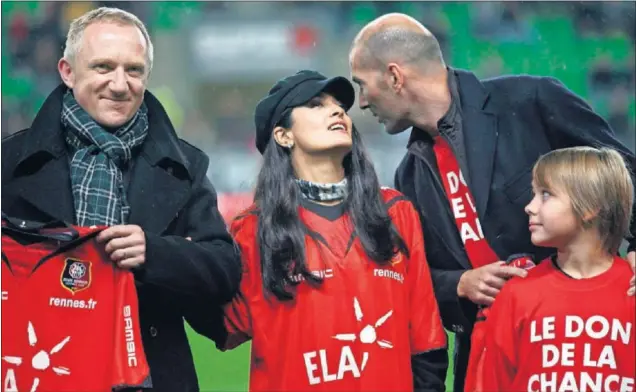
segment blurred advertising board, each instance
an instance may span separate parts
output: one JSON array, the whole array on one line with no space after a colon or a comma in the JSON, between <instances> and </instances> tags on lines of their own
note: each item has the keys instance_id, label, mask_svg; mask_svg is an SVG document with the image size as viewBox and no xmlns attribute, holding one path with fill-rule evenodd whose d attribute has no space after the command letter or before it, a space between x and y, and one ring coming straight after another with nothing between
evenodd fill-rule
<instances>
[{"instance_id":1,"label":"blurred advertising board","mask_svg":"<svg viewBox=\"0 0 636 392\"><path fill-rule=\"evenodd\" d=\"M248 82L266 79L275 79L302 69L319 67L319 60L320 29L310 21L236 21L205 21L191 29L189 39L193 67L199 78L209 82L218 82L239 81Z\"/></svg>"}]
</instances>

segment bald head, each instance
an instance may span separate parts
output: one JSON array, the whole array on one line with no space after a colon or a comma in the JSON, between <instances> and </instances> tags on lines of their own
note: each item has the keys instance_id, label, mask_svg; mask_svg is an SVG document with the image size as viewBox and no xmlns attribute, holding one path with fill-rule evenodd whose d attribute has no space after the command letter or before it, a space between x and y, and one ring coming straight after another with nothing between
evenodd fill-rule
<instances>
[{"instance_id":1,"label":"bald head","mask_svg":"<svg viewBox=\"0 0 636 392\"><path fill-rule=\"evenodd\" d=\"M367 24L357 35L353 42L351 50L351 57L355 56L357 64L366 68L375 68L379 66L385 66L389 63L393 62L402 64L421 65L445 66L440 47L438 42L434 35L418 21L408 15L397 13L390 13L382 16Z\"/></svg>"}]
</instances>

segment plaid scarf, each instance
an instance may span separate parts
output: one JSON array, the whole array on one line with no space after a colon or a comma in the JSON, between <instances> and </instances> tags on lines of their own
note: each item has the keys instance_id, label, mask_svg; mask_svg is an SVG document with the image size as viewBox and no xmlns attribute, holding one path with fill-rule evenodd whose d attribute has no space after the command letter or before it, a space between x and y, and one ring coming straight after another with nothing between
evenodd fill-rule
<instances>
[{"instance_id":1,"label":"plaid scarf","mask_svg":"<svg viewBox=\"0 0 636 392\"><path fill-rule=\"evenodd\" d=\"M130 210L126 198L122 172L131 159L133 148L142 144L147 134L148 124L147 109L144 103L128 123L111 133L95 122L85 110L78 104L70 90L64 95L61 121L66 131L65 139L73 154L70 165L70 172L76 217L76 224L81 226L126 224Z\"/></svg>"},{"instance_id":2,"label":"plaid scarf","mask_svg":"<svg viewBox=\"0 0 636 392\"><path fill-rule=\"evenodd\" d=\"M345 177L343 180L337 183L330 184L316 183L300 179L295 180L303 196L308 199L314 201L328 201L341 200L345 198L347 194L347 180Z\"/></svg>"}]
</instances>

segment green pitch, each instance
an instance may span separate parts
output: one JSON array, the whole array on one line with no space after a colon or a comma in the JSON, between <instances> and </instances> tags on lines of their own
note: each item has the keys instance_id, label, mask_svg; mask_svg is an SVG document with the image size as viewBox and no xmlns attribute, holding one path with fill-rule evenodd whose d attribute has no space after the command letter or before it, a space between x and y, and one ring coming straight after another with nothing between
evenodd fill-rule
<instances>
[{"instance_id":1,"label":"green pitch","mask_svg":"<svg viewBox=\"0 0 636 392\"><path fill-rule=\"evenodd\" d=\"M242 392L247 391L248 382L249 364L250 345L246 344L236 349L223 353L217 350L212 342L200 336L188 328L188 335L194 356L198 378L202 392ZM447 391L451 391L452 381L452 355L449 355L451 361L446 381ZM449 354L451 353L454 345L454 333L449 334Z\"/></svg>"}]
</instances>

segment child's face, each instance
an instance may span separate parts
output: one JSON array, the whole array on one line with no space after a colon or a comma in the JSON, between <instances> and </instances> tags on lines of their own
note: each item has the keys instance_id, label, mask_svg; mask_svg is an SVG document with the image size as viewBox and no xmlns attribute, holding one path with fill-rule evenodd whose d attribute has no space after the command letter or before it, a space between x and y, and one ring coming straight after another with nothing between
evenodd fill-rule
<instances>
[{"instance_id":1,"label":"child's face","mask_svg":"<svg viewBox=\"0 0 636 392\"><path fill-rule=\"evenodd\" d=\"M548 247L561 248L572 241L579 231L580 226L577 218L572 208L570 199L565 192L561 192L557 189L545 189L539 188L533 181L533 187L534 197L531 201L524 209L529 216L529 229L531 233L531 240L534 245L544 247Z\"/></svg>"}]
</instances>

